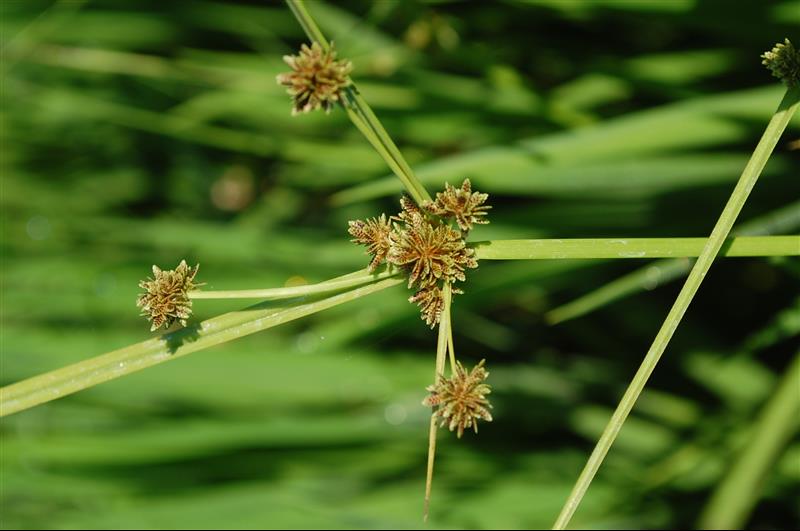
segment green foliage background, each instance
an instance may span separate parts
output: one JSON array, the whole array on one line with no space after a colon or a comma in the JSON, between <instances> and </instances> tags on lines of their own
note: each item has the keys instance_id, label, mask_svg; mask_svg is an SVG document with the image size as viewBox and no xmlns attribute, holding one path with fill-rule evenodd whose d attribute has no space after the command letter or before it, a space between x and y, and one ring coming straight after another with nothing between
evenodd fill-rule
<instances>
[{"instance_id":1,"label":"green foliage background","mask_svg":"<svg viewBox=\"0 0 800 531\"><path fill-rule=\"evenodd\" d=\"M401 186L341 111L292 118L289 99L274 78L304 36L285 5L274 1L10 1L2 2L2 321L0 383L5 384L148 338L147 326L134 305L138 282L153 264L172 268L181 258L201 263L200 280L215 289L265 287L324 280L365 266L363 251L347 242L346 220L395 210ZM477 189L491 193L492 225L476 228L473 238L697 236L707 235L783 90L760 65L758 55L786 35L799 41L800 1L542 0L527 2L312 2L308 7L343 55L353 60L360 89L431 191L469 176ZM5 419L0 426L0 528L421 528L428 412L420 403L433 376L435 340L399 287L297 322L156 367ZM496 420L460 440L441 432L432 506L433 527L526 528L551 525L610 414L677 293L676 263L621 261L484 262L454 304L458 356L470 364L487 358ZM725 259L716 264L573 521L574 527L621 528L695 526L707 501L754 436L755 422L798 349L800 330L800 267L796 259ZM795 119L744 210L741 222L767 219L767 233L797 233L800 222L799 151L789 149L800 128ZM794 424L792 441L760 470L765 480L742 490L730 504L758 499L747 528L794 528L800 525L800 444ZM646 286L559 325L548 324L547 312L643 267ZM236 302L197 301L194 313L202 319L239 306Z\"/></svg>"}]
</instances>

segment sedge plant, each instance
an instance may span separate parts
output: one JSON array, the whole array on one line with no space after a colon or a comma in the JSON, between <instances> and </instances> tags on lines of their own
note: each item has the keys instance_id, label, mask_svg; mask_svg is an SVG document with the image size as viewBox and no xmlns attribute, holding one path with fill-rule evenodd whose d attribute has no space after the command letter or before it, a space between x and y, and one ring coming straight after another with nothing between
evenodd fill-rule
<instances>
[{"instance_id":1,"label":"sedge plant","mask_svg":"<svg viewBox=\"0 0 800 531\"><path fill-rule=\"evenodd\" d=\"M364 246L370 258L367 268L317 284L292 287L214 291L203 289L198 266L181 261L173 271L153 266L152 277L142 281L137 304L155 332L164 326L165 332L145 341L0 388L0 416L16 413L133 372L328 309L402 283L413 291L408 300L419 307L422 320L433 329L438 326L433 381L422 404L432 408L428 438L428 456L424 497L425 519L429 513L438 429L444 426L460 438L466 430L478 431L478 423L492 421L488 372L484 360L468 370L455 355L451 309L458 295L470 296L459 287L481 260L697 258L684 287L590 459L554 527L566 527L716 256L800 256L800 237L752 235L729 238L731 228L800 99L798 55L788 40L764 55L765 65L790 86L709 238L641 238L466 241L475 226L489 222L488 194L473 190L468 178L431 196L350 78L355 66L350 61L338 58L334 45L327 40L301 0L288 0L288 5L310 40L297 55L284 58L291 70L277 79L291 94L294 114L342 109L405 187L398 214L350 221L349 232L353 242ZM192 320L196 302L206 299L259 299L255 305L197 322Z\"/></svg>"}]
</instances>

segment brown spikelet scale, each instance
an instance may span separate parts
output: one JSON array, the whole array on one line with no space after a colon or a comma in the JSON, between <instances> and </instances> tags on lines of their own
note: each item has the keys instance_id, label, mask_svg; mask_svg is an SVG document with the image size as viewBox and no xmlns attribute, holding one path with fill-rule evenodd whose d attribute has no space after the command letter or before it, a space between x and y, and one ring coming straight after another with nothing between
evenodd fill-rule
<instances>
[{"instance_id":1,"label":"brown spikelet scale","mask_svg":"<svg viewBox=\"0 0 800 531\"><path fill-rule=\"evenodd\" d=\"M360 220L350 221L348 231L354 238L351 242L367 246L367 253L373 257L368 267L371 273L386 259L390 246L389 236L392 231L392 226L390 221L386 218L385 214L381 214L381 216L364 221Z\"/></svg>"},{"instance_id":2,"label":"brown spikelet scale","mask_svg":"<svg viewBox=\"0 0 800 531\"><path fill-rule=\"evenodd\" d=\"M141 310L141 315L146 316L151 323L151 331L154 331L163 325L168 328L177 321L186 327L186 321L192 314L192 303L187 294L202 284L194 284L194 279L199 269L199 264L191 268L183 259L175 269L165 271L154 265L152 269L153 277L139 282L139 286L146 291L137 297L137 305Z\"/></svg>"},{"instance_id":3,"label":"brown spikelet scale","mask_svg":"<svg viewBox=\"0 0 800 531\"><path fill-rule=\"evenodd\" d=\"M410 197L403 195L400 200L401 210L397 215L392 216L392 220L399 221L411 226L426 222L425 217L422 211Z\"/></svg>"},{"instance_id":4,"label":"brown spikelet scale","mask_svg":"<svg viewBox=\"0 0 800 531\"><path fill-rule=\"evenodd\" d=\"M489 411L492 407L486 396L491 393L491 388L488 384L484 383L489 374L484 367L485 360L483 360L468 373L460 363L456 361L456 372L449 378L440 375L436 384L428 387L429 396L423 401L423 405L436 408L433 413L434 418L440 423L440 427L447 426L450 431L456 431L459 439L467 428L472 428L477 433L478 429L477 424L478 420L492 422L492 417Z\"/></svg>"},{"instance_id":5,"label":"brown spikelet scale","mask_svg":"<svg viewBox=\"0 0 800 531\"><path fill-rule=\"evenodd\" d=\"M454 218L461 230L465 232L470 231L475 224L486 224L490 222L485 218L491 206L483 205L488 198L488 194L471 191L471 183L469 179L465 179L460 188L456 188L447 183L444 192L437 193L435 201L425 203L423 206L427 212L445 218Z\"/></svg>"},{"instance_id":6,"label":"brown spikelet scale","mask_svg":"<svg viewBox=\"0 0 800 531\"><path fill-rule=\"evenodd\" d=\"M294 56L284 56L284 60L293 71L277 75L277 82L287 87L287 92L292 96L294 104L292 114L305 113L322 108L328 113L335 103L341 100L341 91L351 84L349 77L353 65L347 60L337 60L333 42L327 52L315 41L311 46L303 44L299 54Z\"/></svg>"}]
</instances>

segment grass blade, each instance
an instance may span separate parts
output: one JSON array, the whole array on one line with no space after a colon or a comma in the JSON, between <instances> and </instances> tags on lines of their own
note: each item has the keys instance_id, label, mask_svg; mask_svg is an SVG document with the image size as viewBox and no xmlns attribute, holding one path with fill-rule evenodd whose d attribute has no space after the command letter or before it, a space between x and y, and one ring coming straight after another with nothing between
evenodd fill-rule
<instances>
[{"instance_id":1,"label":"grass blade","mask_svg":"<svg viewBox=\"0 0 800 531\"><path fill-rule=\"evenodd\" d=\"M565 529L571 519L637 399L654 369L725 240L783 131L800 103L800 88L792 87L787 92L769 123L712 232L710 237L687 279L672 308L667 316L637 372L595 447L554 525L554 529Z\"/></svg>"},{"instance_id":2,"label":"grass blade","mask_svg":"<svg viewBox=\"0 0 800 531\"><path fill-rule=\"evenodd\" d=\"M167 361L288 322L382 290L403 282L398 278L389 278L338 294L305 302L301 298L276 307L268 303L261 303L240 311L230 312L189 327L173 332L13 384L0 388L0 416L6 416L96 385L152 366Z\"/></svg>"},{"instance_id":3,"label":"grass blade","mask_svg":"<svg viewBox=\"0 0 800 531\"><path fill-rule=\"evenodd\" d=\"M365 270L360 272L328 281L315 284L281 288L238 290L200 290L187 293L190 299L232 299L255 298L263 300L278 300L329 293L397 276L398 272L389 270L373 274Z\"/></svg>"},{"instance_id":4,"label":"grass blade","mask_svg":"<svg viewBox=\"0 0 800 531\"><path fill-rule=\"evenodd\" d=\"M691 261L683 259L659 260L658 261L620 277L590 292L551 310L544 315L549 324L556 324L585 315L617 300L640 291L653 289L685 274L691 269ZM800 202L795 202L775 211L742 224L734 232L738 235L762 235L793 231L800 226ZM726 253L724 247L721 253Z\"/></svg>"},{"instance_id":5,"label":"grass blade","mask_svg":"<svg viewBox=\"0 0 800 531\"><path fill-rule=\"evenodd\" d=\"M497 240L474 243L478 259L501 260L550 259L609 259L699 257L708 240L704 238L622 238L620 239L542 239L520 240ZM800 256L800 236L761 236L732 238L721 244L721 255L727 257L782 256Z\"/></svg>"},{"instance_id":6,"label":"grass blade","mask_svg":"<svg viewBox=\"0 0 800 531\"><path fill-rule=\"evenodd\" d=\"M435 367L434 384L436 384L440 375L444 375L444 368L449 342L451 322L451 317L450 313L451 305L451 288L449 283L445 283L443 289L444 305L439 325L436 360ZM430 502L436 446L436 438L438 429L436 423L436 418L432 414L430 421L428 455L426 477L423 520L427 522L429 514Z\"/></svg>"},{"instance_id":7,"label":"grass blade","mask_svg":"<svg viewBox=\"0 0 800 531\"><path fill-rule=\"evenodd\" d=\"M739 529L745 524L761 492L764 481L772 465L800 426L800 394L797 389L800 378L800 351L786 371L774 394L765 406L759 419L753 427L753 435L739 455L734 456L731 470L714 492L699 521L698 529Z\"/></svg>"},{"instance_id":8,"label":"grass blade","mask_svg":"<svg viewBox=\"0 0 800 531\"><path fill-rule=\"evenodd\" d=\"M344 92L343 102L349 117L404 185L417 204L421 204L432 199L422 184L415 176L411 168L375 114L360 94L355 85L351 84ZM329 43L306 8L302 0L286 0L292 12L310 39L317 42L325 49L329 49Z\"/></svg>"}]
</instances>

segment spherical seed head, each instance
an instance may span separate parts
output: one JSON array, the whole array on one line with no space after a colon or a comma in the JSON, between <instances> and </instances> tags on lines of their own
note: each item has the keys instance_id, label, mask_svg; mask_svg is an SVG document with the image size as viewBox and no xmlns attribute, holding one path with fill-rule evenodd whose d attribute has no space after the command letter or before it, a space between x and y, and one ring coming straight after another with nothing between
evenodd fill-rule
<instances>
[{"instance_id":1,"label":"spherical seed head","mask_svg":"<svg viewBox=\"0 0 800 531\"><path fill-rule=\"evenodd\" d=\"M418 287L422 289L436 285L441 280L452 282L456 280L465 281L465 268L477 268L474 249L467 247L461 233L444 224L432 224L420 216L418 222L401 227L396 224L389 237L390 247L387 257L388 262L403 268L408 272L408 287Z\"/></svg>"},{"instance_id":2,"label":"spherical seed head","mask_svg":"<svg viewBox=\"0 0 800 531\"><path fill-rule=\"evenodd\" d=\"M389 236L392 231L392 226L390 221L386 218L385 214L381 214L381 216L364 221L360 220L349 221L349 226L348 231L354 238L351 242L367 246L367 253L372 255L372 259L368 267L370 272L373 272L380 264L384 262L389 251L390 243Z\"/></svg>"},{"instance_id":3,"label":"spherical seed head","mask_svg":"<svg viewBox=\"0 0 800 531\"><path fill-rule=\"evenodd\" d=\"M142 311L141 315L146 317L152 322L151 331L155 331L163 325L168 328L176 321L186 327L186 321L192 314L192 302L188 296L188 292L193 290L200 285L194 283L194 279L199 269L199 264L193 267L188 266L183 259L175 270L164 271L154 265L152 269L153 277L139 282L139 286L146 291L137 297L137 305Z\"/></svg>"},{"instance_id":4,"label":"spherical seed head","mask_svg":"<svg viewBox=\"0 0 800 531\"><path fill-rule=\"evenodd\" d=\"M484 367L485 360L483 360L468 373L460 363L456 362L456 372L448 379L441 375L436 384L427 388L430 394L423 402L425 406L438 408L433 412L434 418L440 421L440 427L447 426L450 431L456 431L459 439L463 434L464 430L471 427L477 433L477 420L492 421L492 417L489 411L492 407L486 397L491 391L490 385L484 383L489 374Z\"/></svg>"},{"instance_id":5,"label":"spherical seed head","mask_svg":"<svg viewBox=\"0 0 800 531\"><path fill-rule=\"evenodd\" d=\"M783 43L778 43L770 50L761 55L763 59L762 64L766 66L772 73L776 77L780 79L790 86L800 86L800 50L799 52L787 37Z\"/></svg>"},{"instance_id":6,"label":"spherical seed head","mask_svg":"<svg viewBox=\"0 0 800 531\"><path fill-rule=\"evenodd\" d=\"M341 100L341 93L343 89L351 84L349 75L352 70L352 63L347 60L336 60L336 53L332 44L326 52L319 43L314 42L310 47L303 43L299 54L294 56L284 56L284 61L292 68L292 72L282 73L277 76L278 83L287 87L287 92L292 96L294 104L292 114L305 113L322 108L328 113L336 102Z\"/></svg>"},{"instance_id":7,"label":"spherical seed head","mask_svg":"<svg viewBox=\"0 0 800 531\"><path fill-rule=\"evenodd\" d=\"M471 183L469 179L465 179L460 188L456 188L446 183L444 192L437 193L435 201L429 201L422 206L432 214L446 218L454 218L462 231L467 232L472 229L474 224L486 224L490 222L485 218L491 206L483 204L488 198L488 194L471 191Z\"/></svg>"}]
</instances>

